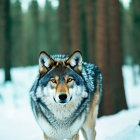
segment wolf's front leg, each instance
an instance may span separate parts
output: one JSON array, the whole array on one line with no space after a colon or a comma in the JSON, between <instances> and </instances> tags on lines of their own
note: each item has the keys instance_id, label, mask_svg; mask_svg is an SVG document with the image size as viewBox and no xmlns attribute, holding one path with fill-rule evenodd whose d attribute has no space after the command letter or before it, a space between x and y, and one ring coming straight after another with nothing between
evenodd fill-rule
<instances>
[{"instance_id":1,"label":"wolf's front leg","mask_svg":"<svg viewBox=\"0 0 140 140\"><path fill-rule=\"evenodd\" d=\"M84 140L95 140L96 135L96 131L94 129L84 128L83 127L84 132L83 134L83 130L82 132L84 137Z\"/></svg>"},{"instance_id":2,"label":"wolf's front leg","mask_svg":"<svg viewBox=\"0 0 140 140\"><path fill-rule=\"evenodd\" d=\"M44 140L54 140L52 139L47 136L46 135L44 132Z\"/></svg>"},{"instance_id":3,"label":"wolf's front leg","mask_svg":"<svg viewBox=\"0 0 140 140\"><path fill-rule=\"evenodd\" d=\"M90 110L88 114L87 118L84 125L83 124L83 129L82 127L83 131L81 132L84 132L84 137L88 140L95 140L96 133L95 129L96 119L98 114L99 100L100 96L99 89L99 84L97 84L97 87L96 92L95 92L90 105Z\"/></svg>"},{"instance_id":4,"label":"wolf's front leg","mask_svg":"<svg viewBox=\"0 0 140 140\"><path fill-rule=\"evenodd\" d=\"M79 140L79 134L78 133L70 140Z\"/></svg>"},{"instance_id":5,"label":"wolf's front leg","mask_svg":"<svg viewBox=\"0 0 140 140\"><path fill-rule=\"evenodd\" d=\"M86 140L95 140L96 133L95 129L95 125L98 111L98 106L95 106L95 108L93 108L93 111L89 113L89 114L85 123L82 129L82 133L83 133Z\"/></svg>"},{"instance_id":6,"label":"wolf's front leg","mask_svg":"<svg viewBox=\"0 0 140 140\"><path fill-rule=\"evenodd\" d=\"M83 129L82 132L85 132L83 133L86 140L95 140L96 133L95 128L96 119L97 117L98 107L97 105L94 109L93 113L90 112L86 121L82 129Z\"/></svg>"}]
</instances>

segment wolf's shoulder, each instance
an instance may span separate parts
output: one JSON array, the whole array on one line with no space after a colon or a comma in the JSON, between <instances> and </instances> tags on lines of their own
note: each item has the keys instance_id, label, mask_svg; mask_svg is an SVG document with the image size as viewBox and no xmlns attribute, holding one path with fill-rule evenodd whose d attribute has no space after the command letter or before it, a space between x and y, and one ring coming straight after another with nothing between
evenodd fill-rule
<instances>
[{"instance_id":1,"label":"wolf's shoulder","mask_svg":"<svg viewBox=\"0 0 140 140\"><path fill-rule=\"evenodd\" d=\"M82 68L82 75L86 82L86 84L88 88L90 91L94 91L96 88L95 87L98 81L101 86L102 84L102 77L101 73L99 69L96 65L90 63L84 62L83 61Z\"/></svg>"},{"instance_id":2,"label":"wolf's shoulder","mask_svg":"<svg viewBox=\"0 0 140 140\"><path fill-rule=\"evenodd\" d=\"M100 75L101 73L99 69L96 65L90 63L84 62L83 62L82 66L83 70L82 73L84 76L93 77L93 78Z\"/></svg>"}]
</instances>

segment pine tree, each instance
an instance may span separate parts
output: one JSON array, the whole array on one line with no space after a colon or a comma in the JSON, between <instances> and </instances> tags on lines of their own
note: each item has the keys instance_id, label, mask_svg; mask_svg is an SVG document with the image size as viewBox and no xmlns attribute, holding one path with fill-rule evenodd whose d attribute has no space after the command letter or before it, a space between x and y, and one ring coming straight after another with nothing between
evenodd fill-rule
<instances>
[{"instance_id":1,"label":"pine tree","mask_svg":"<svg viewBox=\"0 0 140 140\"><path fill-rule=\"evenodd\" d=\"M100 115L106 115L113 114L121 110L122 109L127 109L126 101L125 97L123 81L122 72L121 67L122 69L122 64L121 43L121 36L120 7L119 3L120 4L118 0L107 0L101 1L103 0L98 0L97 4L98 8L97 19L96 46L97 60L97 64L101 70L101 71L103 75L103 83L104 93L102 102L101 106Z\"/></svg>"},{"instance_id":2,"label":"pine tree","mask_svg":"<svg viewBox=\"0 0 140 140\"><path fill-rule=\"evenodd\" d=\"M139 48L140 44L140 1L136 0L132 0L134 1L131 1L130 6L131 15L132 19L132 31L131 35L132 34L131 38L132 42L131 53L133 61L132 60L133 65L137 64L140 65L140 56L139 58L140 50L140 46Z\"/></svg>"},{"instance_id":3,"label":"pine tree","mask_svg":"<svg viewBox=\"0 0 140 140\"><path fill-rule=\"evenodd\" d=\"M73 0L70 0L70 28L71 34L70 32L71 36L70 34L71 40L71 47L73 51L77 49L78 49L82 48L80 47L81 45L81 34L80 30L81 32L80 28L81 30L80 14L79 5L79 1L75 0L77 1Z\"/></svg>"},{"instance_id":4,"label":"pine tree","mask_svg":"<svg viewBox=\"0 0 140 140\"><path fill-rule=\"evenodd\" d=\"M0 48L0 67L4 67L4 40L3 31L4 33L3 26L3 4L2 3L4 2L0 1L0 45L1 43Z\"/></svg>"},{"instance_id":5,"label":"pine tree","mask_svg":"<svg viewBox=\"0 0 140 140\"><path fill-rule=\"evenodd\" d=\"M87 41L87 48L86 48L88 52L88 59L91 63L95 62L95 46L94 48L95 44L95 37L94 39L95 35L94 33L95 31L95 21L94 23L95 17L94 19L95 15L95 1L93 0L86 0L85 8L86 16L86 25Z\"/></svg>"},{"instance_id":6,"label":"pine tree","mask_svg":"<svg viewBox=\"0 0 140 140\"><path fill-rule=\"evenodd\" d=\"M70 39L70 14L69 16L70 12L70 8L69 3L70 0L60 0L59 11L60 26L61 30L61 49L62 53L67 53L67 54L69 53L71 44Z\"/></svg>"},{"instance_id":7,"label":"pine tree","mask_svg":"<svg viewBox=\"0 0 140 140\"><path fill-rule=\"evenodd\" d=\"M98 0L97 3L97 9L98 9L97 13L97 17L96 22L97 20L96 33L96 62L102 73L103 77L103 89L104 93L102 101L100 107L100 111L99 115L101 116L106 114L106 115L115 113L114 110L114 103L113 96L112 92L113 92L112 86L111 75L111 70L110 55L109 38L108 39L109 34L108 29L108 6L108 0Z\"/></svg>"},{"instance_id":8,"label":"pine tree","mask_svg":"<svg viewBox=\"0 0 140 140\"><path fill-rule=\"evenodd\" d=\"M130 14L131 10L126 8L122 7L122 44L123 56L124 64L129 64L129 66L132 62L132 57L131 52L133 47L131 46L133 46L132 35L132 27L133 29L132 25L133 27L132 21L131 12Z\"/></svg>"},{"instance_id":9,"label":"pine tree","mask_svg":"<svg viewBox=\"0 0 140 140\"><path fill-rule=\"evenodd\" d=\"M45 36L46 44L46 48L52 47L52 34L51 29L52 31L52 24L51 26L52 21L51 23L52 9L53 11L51 4L51 2L47 0L46 0L44 14L44 22Z\"/></svg>"},{"instance_id":10,"label":"pine tree","mask_svg":"<svg viewBox=\"0 0 140 140\"><path fill-rule=\"evenodd\" d=\"M5 77L5 81L11 80L10 70L11 66L11 33L10 35L11 31L11 22L10 7L11 7L10 4L10 0L1 0L0 3L1 7L0 5L1 10L2 28L3 38L4 36L3 40L4 50L4 63Z\"/></svg>"},{"instance_id":11,"label":"pine tree","mask_svg":"<svg viewBox=\"0 0 140 140\"><path fill-rule=\"evenodd\" d=\"M44 15L45 15L44 18L44 23L45 27L44 25L45 36L47 49L49 53L59 53L60 43L60 37L59 20L58 9L53 7L52 6L50 1L46 0Z\"/></svg>"},{"instance_id":12,"label":"pine tree","mask_svg":"<svg viewBox=\"0 0 140 140\"><path fill-rule=\"evenodd\" d=\"M84 61L88 61L88 56L87 52L88 54L87 48L88 44L87 46L87 37L86 22L86 9L85 11L86 6L85 8L86 0L80 0L79 3L79 7L80 19L80 23L79 21L80 25L79 28L80 26L80 47L82 54L83 59Z\"/></svg>"},{"instance_id":13,"label":"pine tree","mask_svg":"<svg viewBox=\"0 0 140 140\"><path fill-rule=\"evenodd\" d=\"M22 15L21 2L18 0L16 0L16 2L12 4L12 10L11 8L12 12L12 65L14 66L25 65L26 55L25 56L26 51L25 53L25 48L23 42L23 24ZM21 54L20 52L22 52L22 56ZM17 52L18 52L17 54L16 52ZM15 56L15 52L16 54Z\"/></svg>"},{"instance_id":14,"label":"pine tree","mask_svg":"<svg viewBox=\"0 0 140 140\"><path fill-rule=\"evenodd\" d=\"M29 22L28 27L28 45L27 43L28 47L28 56L29 64L35 64L37 63L37 59L39 54L39 9L37 0L32 0L29 6L28 13L29 11L28 24Z\"/></svg>"},{"instance_id":15,"label":"pine tree","mask_svg":"<svg viewBox=\"0 0 140 140\"><path fill-rule=\"evenodd\" d=\"M122 58L122 49L121 42L122 44L121 35L121 26L120 9L120 4L119 0L109 0L109 25L110 39L109 37L110 43L110 51L111 69L112 73L111 78L112 76L113 91L114 109L115 113L121 110L122 109L127 109L127 105L126 103L124 87L123 83L122 70L122 63L123 65Z\"/></svg>"}]
</instances>

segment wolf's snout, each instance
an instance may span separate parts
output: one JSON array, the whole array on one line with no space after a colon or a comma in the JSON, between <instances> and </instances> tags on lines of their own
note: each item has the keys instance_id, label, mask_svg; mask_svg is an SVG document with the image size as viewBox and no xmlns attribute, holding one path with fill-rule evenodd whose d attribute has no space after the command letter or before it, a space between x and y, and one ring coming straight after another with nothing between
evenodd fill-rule
<instances>
[{"instance_id":1,"label":"wolf's snout","mask_svg":"<svg viewBox=\"0 0 140 140\"><path fill-rule=\"evenodd\" d=\"M65 102L65 101L67 98L67 94L63 93L59 95L59 99L63 102Z\"/></svg>"}]
</instances>

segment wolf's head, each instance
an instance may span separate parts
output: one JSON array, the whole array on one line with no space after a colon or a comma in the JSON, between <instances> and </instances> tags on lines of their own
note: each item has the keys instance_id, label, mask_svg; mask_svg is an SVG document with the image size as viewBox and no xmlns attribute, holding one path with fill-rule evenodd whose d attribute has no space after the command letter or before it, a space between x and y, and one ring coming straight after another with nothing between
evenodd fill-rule
<instances>
[{"instance_id":1,"label":"wolf's head","mask_svg":"<svg viewBox=\"0 0 140 140\"><path fill-rule=\"evenodd\" d=\"M40 53L39 60L40 78L39 83L40 91L41 89L47 98L48 96L50 100L51 98L51 101L56 103L65 104L69 102L79 96L82 97L86 97L87 95L87 94L83 85L84 85L84 81L81 74L82 70L82 56L80 51L78 50L71 55L70 56L63 59L55 57L54 58L50 56L45 52L44 51Z\"/></svg>"}]
</instances>

